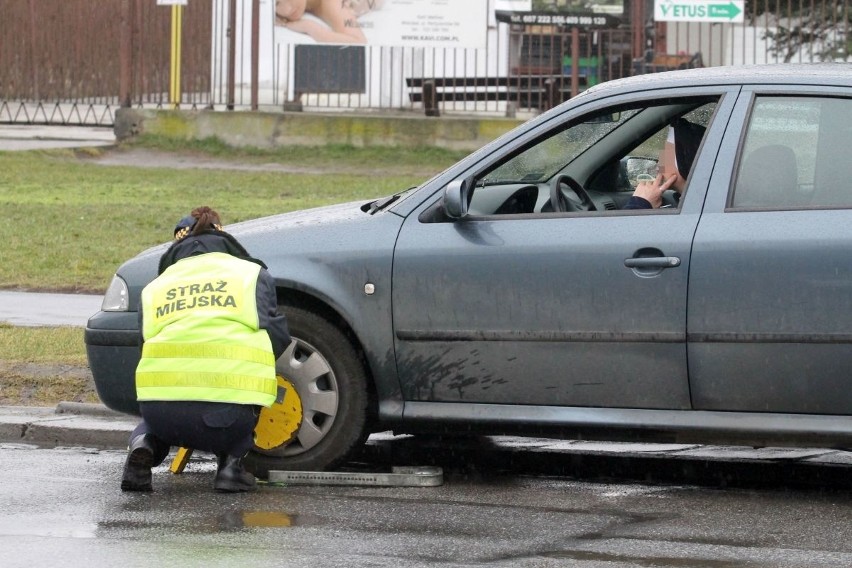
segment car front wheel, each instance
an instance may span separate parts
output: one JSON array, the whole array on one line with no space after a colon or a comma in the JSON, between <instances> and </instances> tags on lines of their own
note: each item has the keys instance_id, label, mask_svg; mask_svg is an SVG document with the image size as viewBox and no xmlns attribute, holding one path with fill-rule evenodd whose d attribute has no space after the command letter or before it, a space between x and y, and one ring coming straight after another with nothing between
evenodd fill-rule
<instances>
[{"instance_id":1,"label":"car front wheel","mask_svg":"<svg viewBox=\"0 0 852 568\"><path fill-rule=\"evenodd\" d=\"M332 468L342 462L356 449L362 445L366 437L367 405L367 381L364 368L354 348L339 328L312 312L289 306L282 306L281 311L286 315L292 339L291 343L276 364L279 385L277 402L271 407L262 409L256 430L255 447L247 458L247 464L260 477L267 477L270 470L291 470L318 471Z\"/></svg>"}]
</instances>

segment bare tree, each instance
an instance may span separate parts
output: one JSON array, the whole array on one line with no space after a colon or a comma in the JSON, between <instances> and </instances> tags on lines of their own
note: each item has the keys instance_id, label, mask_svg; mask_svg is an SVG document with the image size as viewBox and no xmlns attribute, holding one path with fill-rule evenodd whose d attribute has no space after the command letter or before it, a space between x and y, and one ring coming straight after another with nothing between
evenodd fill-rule
<instances>
[{"instance_id":1,"label":"bare tree","mask_svg":"<svg viewBox=\"0 0 852 568\"><path fill-rule=\"evenodd\" d=\"M852 54L852 37L849 32L852 15L847 0L746 0L746 17L754 21L761 17L765 19L766 27L774 29L766 32L765 37L772 41L771 52L778 58L788 62L801 53L806 53L815 60L822 61L847 60Z\"/></svg>"}]
</instances>

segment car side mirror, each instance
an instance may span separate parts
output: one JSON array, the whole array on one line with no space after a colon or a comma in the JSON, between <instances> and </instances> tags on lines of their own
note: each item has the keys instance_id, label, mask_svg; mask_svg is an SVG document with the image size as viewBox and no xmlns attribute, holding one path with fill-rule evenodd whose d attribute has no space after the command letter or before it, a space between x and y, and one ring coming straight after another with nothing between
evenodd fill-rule
<instances>
[{"instance_id":1,"label":"car side mirror","mask_svg":"<svg viewBox=\"0 0 852 568\"><path fill-rule=\"evenodd\" d=\"M470 197L470 189L473 185L472 177L467 179L457 179L450 182L445 188L443 198L443 208L448 217L455 219L459 219L463 217L467 214L468 205Z\"/></svg>"},{"instance_id":2,"label":"car side mirror","mask_svg":"<svg viewBox=\"0 0 852 568\"><path fill-rule=\"evenodd\" d=\"M626 176L631 186L635 186L637 182L637 176L641 174L646 174L656 178L658 164L657 160L651 158L637 157L627 157L624 163Z\"/></svg>"}]
</instances>

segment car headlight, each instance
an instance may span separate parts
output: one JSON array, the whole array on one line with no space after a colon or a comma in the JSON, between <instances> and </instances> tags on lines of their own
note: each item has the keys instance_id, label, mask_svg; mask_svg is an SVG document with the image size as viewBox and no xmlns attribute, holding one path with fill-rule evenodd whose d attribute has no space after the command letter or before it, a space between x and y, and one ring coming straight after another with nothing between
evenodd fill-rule
<instances>
[{"instance_id":1,"label":"car headlight","mask_svg":"<svg viewBox=\"0 0 852 568\"><path fill-rule=\"evenodd\" d=\"M127 285L123 279L115 274L110 284L104 295L103 301L101 307L102 311L128 311L129 302L128 301L128 289Z\"/></svg>"}]
</instances>

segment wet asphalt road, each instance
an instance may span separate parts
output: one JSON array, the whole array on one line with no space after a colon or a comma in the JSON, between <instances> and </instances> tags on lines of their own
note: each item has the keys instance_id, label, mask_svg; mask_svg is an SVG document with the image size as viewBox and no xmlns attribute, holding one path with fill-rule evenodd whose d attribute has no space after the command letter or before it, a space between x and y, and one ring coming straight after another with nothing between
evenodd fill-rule
<instances>
[{"instance_id":1,"label":"wet asphalt road","mask_svg":"<svg viewBox=\"0 0 852 568\"><path fill-rule=\"evenodd\" d=\"M214 463L202 455L192 461L183 475L172 475L162 466L155 470L153 494L122 494L118 487L125 452L77 449L37 449L32 446L0 444L0 567L76 566L179 567L205 566L460 567L489 565L515 567L586 566L628 567L852 566L852 494L843 491L766 488L760 490L699 488L694 486L588 482L555 476L531 476L511 469L484 476L471 464L448 468L443 486L429 488L265 487L246 495L217 494L211 489Z\"/></svg>"}]
</instances>

